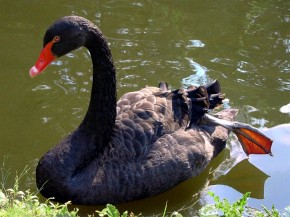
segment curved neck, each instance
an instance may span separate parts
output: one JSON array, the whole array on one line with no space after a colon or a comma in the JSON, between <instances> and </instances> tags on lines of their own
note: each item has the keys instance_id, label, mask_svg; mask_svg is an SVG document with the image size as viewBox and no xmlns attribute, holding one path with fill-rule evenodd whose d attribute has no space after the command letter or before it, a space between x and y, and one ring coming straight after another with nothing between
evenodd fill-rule
<instances>
[{"instance_id":1,"label":"curved neck","mask_svg":"<svg viewBox=\"0 0 290 217\"><path fill-rule=\"evenodd\" d=\"M93 142L96 144L98 150L109 143L111 139L115 121L116 117L116 86L115 69L112 58L111 52L105 39L102 33L96 27L92 27L90 30L87 41L85 45L89 51L91 55L93 66L93 82L92 86L91 97L88 109L84 119L79 128L86 137L90 138L90 143Z\"/></svg>"}]
</instances>

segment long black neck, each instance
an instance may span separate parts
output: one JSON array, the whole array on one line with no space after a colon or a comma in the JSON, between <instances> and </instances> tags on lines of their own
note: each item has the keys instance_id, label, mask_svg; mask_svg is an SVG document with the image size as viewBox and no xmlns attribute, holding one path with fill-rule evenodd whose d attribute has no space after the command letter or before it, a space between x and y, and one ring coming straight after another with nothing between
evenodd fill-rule
<instances>
[{"instance_id":1,"label":"long black neck","mask_svg":"<svg viewBox=\"0 0 290 217\"><path fill-rule=\"evenodd\" d=\"M100 30L95 27L90 27L87 41L85 45L89 51L91 55L93 66L93 82L92 86L91 97L88 109L84 119L79 128L80 131L85 134L86 137L90 138L90 142L94 142L98 150L100 150L111 141L116 115L116 86L115 69L112 58L111 52L105 39L103 35Z\"/></svg>"},{"instance_id":2,"label":"long black neck","mask_svg":"<svg viewBox=\"0 0 290 217\"><path fill-rule=\"evenodd\" d=\"M82 30L84 45L89 51L91 55L93 66L93 80L90 103L84 119L78 128L71 134L66 137L56 146L43 156L38 164L36 174L38 188L46 187L40 192L47 197L55 197L66 202L69 198L65 192L75 192L76 186L80 184L79 179L73 179L74 175L85 174L80 172L94 159L111 140L115 124L116 112L116 88L115 71L110 50L106 41L103 35L93 24L86 20L80 19L78 24ZM68 18L71 19L78 19L80 18Z\"/></svg>"}]
</instances>

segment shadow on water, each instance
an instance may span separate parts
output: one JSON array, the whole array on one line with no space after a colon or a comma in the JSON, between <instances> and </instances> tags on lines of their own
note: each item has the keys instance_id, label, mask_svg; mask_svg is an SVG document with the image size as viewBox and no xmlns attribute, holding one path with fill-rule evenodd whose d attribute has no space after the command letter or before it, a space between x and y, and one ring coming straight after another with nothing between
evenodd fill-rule
<instances>
[{"instance_id":1,"label":"shadow on water","mask_svg":"<svg viewBox=\"0 0 290 217\"><path fill-rule=\"evenodd\" d=\"M211 185L225 185L234 189L238 191L243 194L247 192L251 192L251 196L252 198L263 199L264 197L264 185L266 180L269 176L265 173L250 163L248 159L244 159L236 165L226 174L222 176L217 179L210 182Z\"/></svg>"}]
</instances>

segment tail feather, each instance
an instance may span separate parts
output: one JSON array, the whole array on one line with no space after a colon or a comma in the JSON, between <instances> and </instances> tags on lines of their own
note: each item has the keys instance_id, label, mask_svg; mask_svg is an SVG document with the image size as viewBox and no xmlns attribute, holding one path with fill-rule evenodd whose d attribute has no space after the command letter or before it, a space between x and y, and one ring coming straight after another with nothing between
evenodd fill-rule
<instances>
[{"instance_id":1,"label":"tail feather","mask_svg":"<svg viewBox=\"0 0 290 217\"><path fill-rule=\"evenodd\" d=\"M159 82L158 88L159 87L162 91L168 91L168 83L163 81Z\"/></svg>"},{"instance_id":2,"label":"tail feather","mask_svg":"<svg viewBox=\"0 0 290 217\"><path fill-rule=\"evenodd\" d=\"M210 83L205 85L206 90L207 89L209 101L210 103L209 109L214 109L214 108L223 104L222 100L224 99L224 94L221 93L221 87L219 82L217 81L219 80L216 80Z\"/></svg>"},{"instance_id":3,"label":"tail feather","mask_svg":"<svg viewBox=\"0 0 290 217\"><path fill-rule=\"evenodd\" d=\"M191 126L193 124L197 124L198 122L204 115L208 110L210 106L210 103L208 97L207 89L203 86L199 86L198 88L189 90L187 92L187 97L190 99L188 108L189 112L190 122L189 126Z\"/></svg>"},{"instance_id":4,"label":"tail feather","mask_svg":"<svg viewBox=\"0 0 290 217\"><path fill-rule=\"evenodd\" d=\"M224 99L224 95L221 92L221 88L220 83L216 80L212 82L203 86L196 87L192 86L190 86L187 90L187 96L190 100L189 110L190 122L189 127L193 124L198 124L201 119L204 115L204 114L208 112L209 109L213 109L223 104L222 101Z\"/></svg>"},{"instance_id":5,"label":"tail feather","mask_svg":"<svg viewBox=\"0 0 290 217\"><path fill-rule=\"evenodd\" d=\"M174 122L178 122L179 126L183 125L184 121L186 124L188 121L189 112L188 107L188 100L185 96L183 89L179 89L171 92L172 102L172 107L174 115Z\"/></svg>"}]
</instances>

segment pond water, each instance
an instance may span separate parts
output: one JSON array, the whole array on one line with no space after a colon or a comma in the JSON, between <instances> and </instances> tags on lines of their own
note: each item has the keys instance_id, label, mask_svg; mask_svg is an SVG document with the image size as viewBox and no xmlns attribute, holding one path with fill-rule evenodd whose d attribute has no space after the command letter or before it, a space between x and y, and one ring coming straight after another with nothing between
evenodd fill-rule
<instances>
[{"instance_id":1,"label":"pond water","mask_svg":"<svg viewBox=\"0 0 290 217\"><path fill-rule=\"evenodd\" d=\"M247 191L252 192L248 205L260 209L262 204L269 208L274 204L280 210L290 204L290 159L290 124L290 104L290 2L286 0L228 1L186 1L140 1L136 0L108 1L57 1L53 0L39 1L10 1L0 0L2 6L0 10L0 86L1 90L0 117L0 160L7 159L4 165L12 171L21 171L27 165L32 168L20 187L36 190L34 170L38 159L49 149L79 124L85 114L89 100L91 83L91 63L89 53L84 49L80 49L54 62L42 75L32 80L28 75L28 71L35 62L42 47L42 38L47 27L57 18L67 15L76 15L83 16L97 24L106 36L110 44L117 70L118 96L130 91L136 90L148 85L154 86L164 79L174 88L191 84L201 84L218 79L228 100L224 107L239 108L238 120L263 129L273 140L273 156L245 156L233 135L229 141L227 147L209 166L205 172L198 177L187 181L169 191L154 197L116 206L121 210L128 210L148 216L162 213L166 203L169 211L179 210L184 216L194 216L199 208L208 203L214 203L206 192L211 191L221 197L234 201ZM94 210L102 207L79 206L81 215L92 214ZM13 184L14 172L7 182L8 186Z\"/></svg>"}]
</instances>

